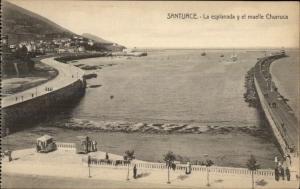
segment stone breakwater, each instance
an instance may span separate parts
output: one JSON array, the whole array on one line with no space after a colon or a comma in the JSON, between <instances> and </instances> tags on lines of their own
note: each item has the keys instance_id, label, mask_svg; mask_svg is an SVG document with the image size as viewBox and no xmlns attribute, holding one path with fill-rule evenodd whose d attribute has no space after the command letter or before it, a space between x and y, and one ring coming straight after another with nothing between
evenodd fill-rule
<instances>
[{"instance_id":1,"label":"stone breakwater","mask_svg":"<svg viewBox=\"0 0 300 189\"><path fill-rule=\"evenodd\" d=\"M249 107L257 107L259 102L257 94L255 89L254 76L254 68L251 68L247 73L245 77L245 83L244 85L246 89L246 92L244 94L244 101L248 103Z\"/></svg>"},{"instance_id":2,"label":"stone breakwater","mask_svg":"<svg viewBox=\"0 0 300 189\"><path fill-rule=\"evenodd\" d=\"M35 88L33 88L2 98L2 108L1 112L2 126L2 136L8 135L6 128L9 128L9 132L13 132L19 130L33 124L35 122L48 118L51 114L55 114L59 110L72 107L79 98L84 94L86 85L84 77L84 72L80 69L76 67L58 62L52 58L46 58L40 61L58 70L59 75L50 81Z\"/></svg>"},{"instance_id":3,"label":"stone breakwater","mask_svg":"<svg viewBox=\"0 0 300 189\"><path fill-rule=\"evenodd\" d=\"M67 123L63 124L55 124L56 127L66 128L76 130L89 130L109 132L117 132L136 133L159 134L199 134L203 133L220 134L224 134L236 131L237 132L241 132L249 134L253 136L263 136L269 137L269 135L265 129L258 127L254 125L239 127L225 125L221 126L196 123L149 123L141 122L119 121L96 121L77 119L71 118Z\"/></svg>"}]
</instances>

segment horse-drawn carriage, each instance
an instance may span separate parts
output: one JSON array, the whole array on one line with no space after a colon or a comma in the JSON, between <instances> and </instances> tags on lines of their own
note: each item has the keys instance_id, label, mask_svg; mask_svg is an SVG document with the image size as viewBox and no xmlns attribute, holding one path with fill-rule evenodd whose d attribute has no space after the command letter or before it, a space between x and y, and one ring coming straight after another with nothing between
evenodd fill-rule
<instances>
[{"instance_id":1,"label":"horse-drawn carriage","mask_svg":"<svg viewBox=\"0 0 300 189\"><path fill-rule=\"evenodd\" d=\"M48 135L45 135L37 139L36 144L36 151L40 153L46 153L56 150L56 145L54 140L53 137L52 137Z\"/></svg>"}]
</instances>

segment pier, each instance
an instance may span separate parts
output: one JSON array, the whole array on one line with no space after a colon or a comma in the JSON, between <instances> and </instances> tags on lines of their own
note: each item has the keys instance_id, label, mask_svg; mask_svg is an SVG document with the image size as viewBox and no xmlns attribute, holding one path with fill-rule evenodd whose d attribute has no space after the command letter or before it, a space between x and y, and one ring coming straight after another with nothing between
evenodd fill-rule
<instances>
[{"instance_id":1,"label":"pier","mask_svg":"<svg viewBox=\"0 0 300 189\"><path fill-rule=\"evenodd\" d=\"M260 58L255 66L254 77L256 91L258 95L260 103L267 120L280 147L282 153L285 158L290 156L290 166L293 173L295 177L299 177L299 134L298 121L293 111L279 92L275 84L272 80L272 76L270 73L270 67L272 62L280 58L284 58L286 55L282 53L262 58Z\"/></svg>"}]
</instances>

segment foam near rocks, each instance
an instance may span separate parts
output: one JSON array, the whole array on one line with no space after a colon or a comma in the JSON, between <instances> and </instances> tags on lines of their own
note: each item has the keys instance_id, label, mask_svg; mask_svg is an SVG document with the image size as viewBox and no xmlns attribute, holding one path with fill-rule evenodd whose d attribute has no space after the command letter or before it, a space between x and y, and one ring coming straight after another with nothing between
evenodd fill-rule
<instances>
[{"instance_id":1,"label":"foam near rocks","mask_svg":"<svg viewBox=\"0 0 300 189\"><path fill-rule=\"evenodd\" d=\"M147 123L141 122L119 121L95 121L76 119L71 119L69 123L67 123L60 127L66 127L72 129L87 129L104 131L111 132L124 132L131 133L129 132L154 133L173 134L180 133L188 133L199 134L208 132L211 133L215 133L222 134L227 133L233 130L254 134L262 131L256 126L237 127L231 126L224 126L210 125L206 125L202 123L191 123L187 124L183 123Z\"/></svg>"}]
</instances>

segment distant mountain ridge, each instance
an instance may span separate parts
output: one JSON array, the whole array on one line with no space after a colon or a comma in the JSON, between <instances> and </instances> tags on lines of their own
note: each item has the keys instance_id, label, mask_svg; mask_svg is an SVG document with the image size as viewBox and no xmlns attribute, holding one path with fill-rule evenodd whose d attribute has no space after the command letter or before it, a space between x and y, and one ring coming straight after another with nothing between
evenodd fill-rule
<instances>
[{"instance_id":1,"label":"distant mountain ridge","mask_svg":"<svg viewBox=\"0 0 300 189\"><path fill-rule=\"evenodd\" d=\"M86 38L90 39L96 42L104 44L114 44L112 42L105 40L104 39L92 34L88 33L83 33L82 36Z\"/></svg>"},{"instance_id":2,"label":"distant mountain ridge","mask_svg":"<svg viewBox=\"0 0 300 189\"><path fill-rule=\"evenodd\" d=\"M48 19L30 11L20 7L14 4L7 1L1 1L2 17L2 28L1 35L8 35L8 44L16 44L23 41L40 40L51 40L55 38L63 38L65 37L70 38L75 35L80 36L53 22ZM92 40L105 48L109 50L117 50L124 47L117 45L113 46L114 43L106 40L94 35L87 33L83 33L82 37Z\"/></svg>"},{"instance_id":3,"label":"distant mountain ridge","mask_svg":"<svg viewBox=\"0 0 300 189\"><path fill-rule=\"evenodd\" d=\"M22 8L7 1L2 1L2 32L3 35L7 35L9 39L9 43L12 44L17 43L21 41L28 40L35 40L43 38L63 37L72 36L74 33L43 17L32 12Z\"/></svg>"}]
</instances>

